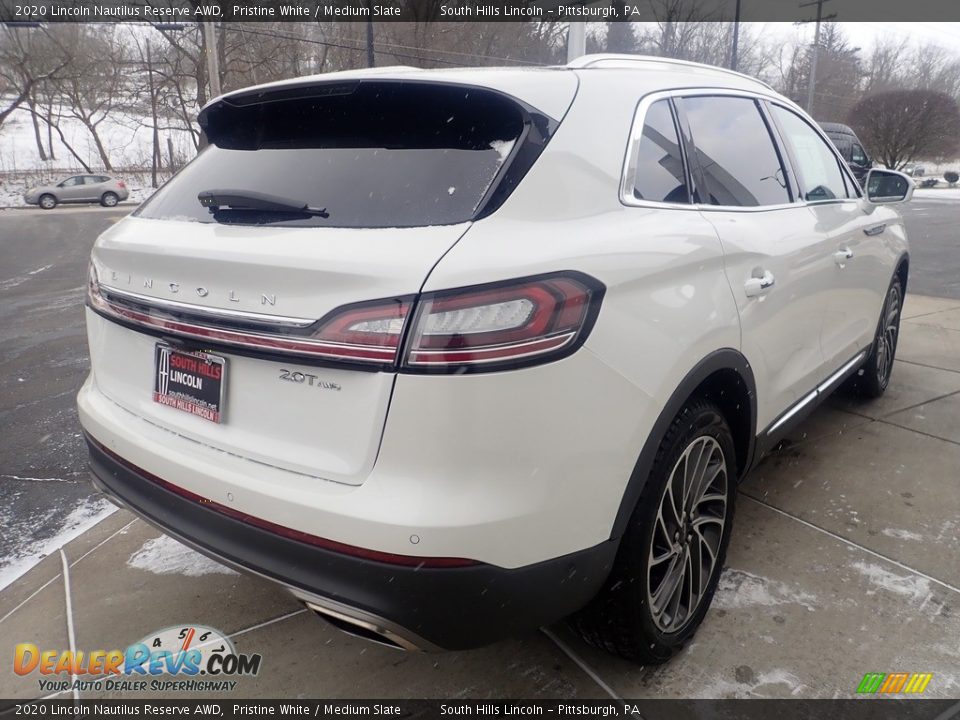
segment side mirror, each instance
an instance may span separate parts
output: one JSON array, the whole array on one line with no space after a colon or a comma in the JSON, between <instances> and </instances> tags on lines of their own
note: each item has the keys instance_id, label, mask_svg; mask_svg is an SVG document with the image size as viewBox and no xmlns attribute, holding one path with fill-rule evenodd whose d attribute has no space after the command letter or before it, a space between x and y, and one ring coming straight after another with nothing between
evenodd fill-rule
<instances>
[{"instance_id":1,"label":"side mirror","mask_svg":"<svg viewBox=\"0 0 960 720\"><path fill-rule=\"evenodd\" d=\"M866 199L873 204L891 204L909 201L912 197L915 185L911 178L903 173L895 171L882 169L871 169L867 174L864 185L866 192Z\"/></svg>"}]
</instances>

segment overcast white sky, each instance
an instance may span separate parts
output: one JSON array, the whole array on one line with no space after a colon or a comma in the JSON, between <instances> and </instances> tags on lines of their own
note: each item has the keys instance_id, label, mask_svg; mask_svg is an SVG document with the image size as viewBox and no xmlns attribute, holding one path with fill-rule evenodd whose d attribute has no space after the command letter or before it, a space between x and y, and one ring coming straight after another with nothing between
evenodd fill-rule
<instances>
[{"instance_id":1,"label":"overcast white sky","mask_svg":"<svg viewBox=\"0 0 960 720\"><path fill-rule=\"evenodd\" d=\"M909 22L903 23L881 22L838 22L852 42L867 51L871 48L878 37L892 35L899 38L906 38L914 42L926 43L931 42L950 48L960 48L960 23L940 22ZM765 32L792 36L797 30L792 23L749 23L756 29ZM813 23L800 26L800 31L812 35Z\"/></svg>"}]
</instances>

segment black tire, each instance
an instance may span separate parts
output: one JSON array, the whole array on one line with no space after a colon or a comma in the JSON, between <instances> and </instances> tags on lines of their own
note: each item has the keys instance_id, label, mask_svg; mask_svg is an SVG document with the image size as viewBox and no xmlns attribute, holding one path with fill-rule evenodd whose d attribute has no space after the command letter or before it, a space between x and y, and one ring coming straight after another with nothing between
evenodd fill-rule
<instances>
[{"instance_id":1,"label":"black tire","mask_svg":"<svg viewBox=\"0 0 960 720\"><path fill-rule=\"evenodd\" d=\"M731 533L737 486L734 442L728 425L720 410L708 401L697 399L689 402L675 418L660 445L651 472L620 545L613 569L603 589L589 605L570 619L572 626L590 644L642 664L661 664L677 654L694 634L705 616L717 587ZM674 473L699 444L709 452L704 477L714 470L724 479L722 494L715 480L704 488L704 501L694 506L693 523L683 511L681 525L671 529L670 510L661 511L661 502L669 503L668 486L676 487L677 477ZM706 573L701 571L697 601L682 603L687 581L684 574L677 592L677 605L673 613L666 609L675 596L664 589L676 562L682 566L690 556L692 567L697 557L701 568L708 557L695 538L709 533L715 542L713 564ZM722 524L718 535L709 528L717 523L707 519L722 506ZM675 530L687 532L686 556L676 556L677 545L684 542ZM723 502L714 499L711 506L706 498L723 495ZM664 592L658 609L657 590ZM692 466L697 469L702 454Z\"/></svg>"},{"instance_id":2,"label":"black tire","mask_svg":"<svg viewBox=\"0 0 960 720\"><path fill-rule=\"evenodd\" d=\"M105 207L114 207L118 204L119 200L118 195L112 192L106 192L101 196L100 204Z\"/></svg>"},{"instance_id":3,"label":"black tire","mask_svg":"<svg viewBox=\"0 0 960 720\"><path fill-rule=\"evenodd\" d=\"M55 208L58 202L55 196L51 194L44 194L38 199L38 204L42 209L49 210Z\"/></svg>"},{"instance_id":4,"label":"black tire","mask_svg":"<svg viewBox=\"0 0 960 720\"><path fill-rule=\"evenodd\" d=\"M855 394L868 399L875 399L883 395L888 386L893 369L899 334L903 297L902 287L899 277L895 276L892 280L886 296L871 352L864 364L856 374L852 376L848 384Z\"/></svg>"}]
</instances>

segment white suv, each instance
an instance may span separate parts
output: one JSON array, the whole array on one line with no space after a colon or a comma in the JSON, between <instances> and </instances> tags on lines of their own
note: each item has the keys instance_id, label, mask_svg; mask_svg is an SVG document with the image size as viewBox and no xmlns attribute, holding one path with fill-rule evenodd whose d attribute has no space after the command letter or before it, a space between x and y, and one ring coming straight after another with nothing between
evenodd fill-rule
<instances>
[{"instance_id":1,"label":"white suv","mask_svg":"<svg viewBox=\"0 0 960 720\"><path fill-rule=\"evenodd\" d=\"M469 648L568 617L589 641L644 663L665 661L692 635L708 608L729 542L737 483L784 434L848 377L870 396L882 393L890 378L909 263L903 221L886 203L909 200L913 182L899 173L873 170L863 192L827 138L798 107L757 80L717 68L636 56L590 56L560 68L425 70L389 68L303 78L234 92L212 101L198 117L211 145L136 212L101 235L92 253L87 316L92 371L78 398L97 486L165 532L227 563L275 580L339 627L404 648Z\"/></svg>"}]
</instances>

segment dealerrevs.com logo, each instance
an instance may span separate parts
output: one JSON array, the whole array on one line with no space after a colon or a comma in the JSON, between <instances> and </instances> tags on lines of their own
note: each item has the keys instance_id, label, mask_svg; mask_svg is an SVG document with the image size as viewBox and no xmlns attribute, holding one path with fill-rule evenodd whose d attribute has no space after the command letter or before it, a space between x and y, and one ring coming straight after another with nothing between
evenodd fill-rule
<instances>
[{"instance_id":1,"label":"dealerrevs.com logo","mask_svg":"<svg viewBox=\"0 0 960 720\"><path fill-rule=\"evenodd\" d=\"M22 676L37 674L40 691L48 693L75 689L137 692L148 691L233 691L238 683L236 677L255 676L260 672L262 655L237 653L231 640L218 630L200 624L169 627L147 636L123 650L72 651L40 648L32 643L19 643L14 647L13 672Z\"/></svg>"}]
</instances>

